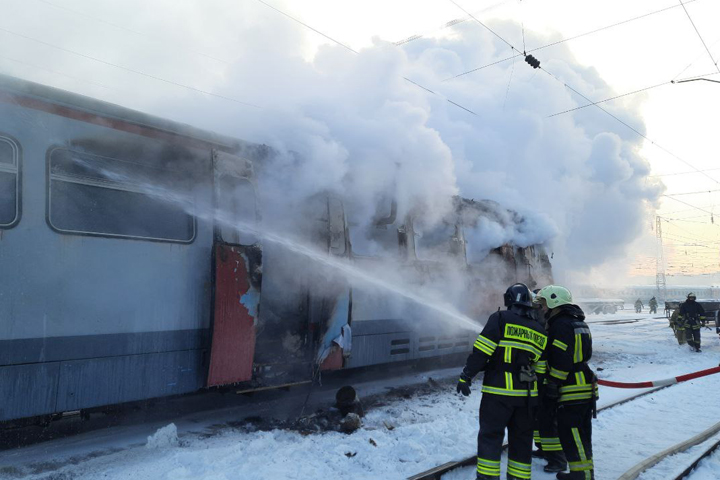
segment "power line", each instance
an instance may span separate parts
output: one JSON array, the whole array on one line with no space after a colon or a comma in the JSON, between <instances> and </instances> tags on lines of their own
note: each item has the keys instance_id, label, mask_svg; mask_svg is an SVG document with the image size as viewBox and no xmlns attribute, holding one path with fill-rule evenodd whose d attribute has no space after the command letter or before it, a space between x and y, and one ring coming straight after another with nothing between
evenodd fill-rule
<instances>
[{"instance_id":1,"label":"power line","mask_svg":"<svg viewBox=\"0 0 720 480\"><path fill-rule=\"evenodd\" d=\"M356 54L358 53L357 51L333 38L325 34L309 25L273 6L269 4L262 0L256 0L260 3L272 9L290 19L298 23L307 28L339 45Z\"/></svg>"},{"instance_id":2,"label":"power line","mask_svg":"<svg viewBox=\"0 0 720 480\"><path fill-rule=\"evenodd\" d=\"M699 55L689 64L679 73L673 78L675 79L678 77L686 71L698 60L703 57L704 57L705 53L703 53ZM718 39L709 47L712 48L719 42L720 42L720 39Z\"/></svg>"},{"instance_id":3,"label":"power line","mask_svg":"<svg viewBox=\"0 0 720 480\"><path fill-rule=\"evenodd\" d=\"M652 178L670 176L676 176L681 175L694 174L711 171L715 171L720 170L720 166L719 168L704 169L698 172L699 171L690 171L674 173L651 175L647 176L647 178Z\"/></svg>"},{"instance_id":4,"label":"power line","mask_svg":"<svg viewBox=\"0 0 720 480\"><path fill-rule=\"evenodd\" d=\"M693 76L692 78L679 80L671 80L647 87L623 94L618 95L598 101L579 106L574 108L548 115L549 118L557 116L582 109L602 103L650 90L665 85L689 81L699 78ZM720 74L720 73L710 73L701 75L700 77L716 75Z\"/></svg>"},{"instance_id":5,"label":"power line","mask_svg":"<svg viewBox=\"0 0 720 480\"><path fill-rule=\"evenodd\" d=\"M476 17L461 6L453 0L447 0L454 4L458 8L464 12L465 14L469 16L478 23L506 44L513 50L518 50L514 46L493 30L482 22Z\"/></svg>"},{"instance_id":6,"label":"power line","mask_svg":"<svg viewBox=\"0 0 720 480\"><path fill-rule=\"evenodd\" d=\"M288 18L298 23L329 40L347 49L356 55L360 53L346 45L323 33L307 24L280 10L262 0L256 0ZM422 89L427 92L445 99L449 103L475 116L479 115L470 109L469 109L445 96L426 87L406 77L401 77L406 81Z\"/></svg>"},{"instance_id":7,"label":"power line","mask_svg":"<svg viewBox=\"0 0 720 480\"><path fill-rule=\"evenodd\" d=\"M705 190L689 192L685 192L672 194L665 194L665 196L670 197L678 196L691 195L707 193L712 193L719 192L720 190L720 189L715 189L713 190Z\"/></svg>"},{"instance_id":8,"label":"power line","mask_svg":"<svg viewBox=\"0 0 720 480\"><path fill-rule=\"evenodd\" d=\"M714 59L702 36L696 26L682 0L679 0L687 16L696 32L712 61L719 73L720 73L720 68L717 63Z\"/></svg>"},{"instance_id":9,"label":"power line","mask_svg":"<svg viewBox=\"0 0 720 480\"><path fill-rule=\"evenodd\" d=\"M409 43L441 30L455 26L465 22L471 19L470 15L463 18L457 18L449 21L434 30L419 34L412 35L404 39L392 43L396 46L402 46ZM509 2L511 0L504 0L474 13L476 15L496 8Z\"/></svg>"},{"instance_id":10,"label":"power line","mask_svg":"<svg viewBox=\"0 0 720 480\"><path fill-rule=\"evenodd\" d=\"M600 32L618 26L638 20L679 7L681 5L674 5L668 7L635 17L628 19L603 27L574 36L556 41L527 51L526 53L530 53L554 46L573 40ZM512 59L522 55L520 53L512 56L475 68L448 78L442 81L448 81L483 69ZM685 3L688 4L699 0L690 0Z\"/></svg>"},{"instance_id":11,"label":"power line","mask_svg":"<svg viewBox=\"0 0 720 480\"><path fill-rule=\"evenodd\" d=\"M26 39L58 50L106 65L169 84L190 90L210 96L234 102L246 106L261 109L262 107L230 97L206 91L195 87L170 80L134 69L103 60L99 58L78 52L22 34L0 27L0 31Z\"/></svg>"},{"instance_id":12,"label":"power line","mask_svg":"<svg viewBox=\"0 0 720 480\"><path fill-rule=\"evenodd\" d=\"M606 110L574 88L561 80L546 69L542 67L538 67L551 77L587 101L590 105L594 106L602 111L638 135L669 155L687 165L716 183L720 184L720 181L717 180L680 157L665 148L615 115Z\"/></svg>"},{"instance_id":13,"label":"power line","mask_svg":"<svg viewBox=\"0 0 720 480\"><path fill-rule=\"evenodd\" d=\"M56 4L48 0L34 0L37 2L45 4L55 8L63 10L92 20L136 35L148 38L155 41L166 43L171 43L170 41L157 37L152 36L144 33L103 19L86 13L82 11L73 9L66 6ZM230 62L218 58L195 50L189 49L187 51L230 66ZM178 47L172 42L175 49Z\"/></svg>"},{"instance_id":14,"label":"power line","mask_svg":"<svg viewBox=\"0 0 720 480\"><path fill-rule=\"evenodd\" d=\"M552 114L546 117L549 118L561 115L578 110L583 109L587 107L596 105L624 97L632 95L653 89L662 86L666 85L671 84L671 81L667 81L655 85L643 88L630 92L601 100L596 102L590 103L583 105L570 109Z\"/></svg>"}]
</instances>

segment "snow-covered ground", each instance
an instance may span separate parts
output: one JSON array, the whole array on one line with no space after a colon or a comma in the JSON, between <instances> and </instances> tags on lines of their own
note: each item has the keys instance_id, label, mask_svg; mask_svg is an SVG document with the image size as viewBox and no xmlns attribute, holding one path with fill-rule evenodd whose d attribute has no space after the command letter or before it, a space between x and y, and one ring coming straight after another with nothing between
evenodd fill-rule
<instances>
[{"instance_id":1,"label":"snow-covered ground","mask_svg":"<svg viewBox=\"0 0 720 480\"><path fill-rule=\"evenodd\" d=\"M361 429L350 435L333 432L308 435L286 430L258 431L250 425L222 424L210 428L206 425L181 429L178 438L174 427L148 429L142 442L121 441L94 446L86 442L82 448L64 449L62 445L73 442L66 439L0 454L0 478L55 479L214 479L402 479L442 463L471 456L475 450L480 385L473 385L473 394L468 398L458 396L451 381L447 388L408 399L400 398L367 412ZM598 479L614 479L644 458L692 436L718 421L713 413L720 388L720 374L671 387L601 413L594 423L594 447ZM716 366L720 360L720 342L714 332L703 330L703 353L693 353L686 347L678 346L664 318L626 311L611 315L591 315L588 319L594 337L595 353L591 363L601 378L623 381L655 380ZM602 387L600 406L635 394L639 390L621 390ZM467 468L445 474L444 479L474 479L474 468ZM533 474L535 479L551 479L555 476L542 472L542 462L536 461ZM645 480L665 478L661 464L656 472L647 472ZM711 471L712 463L708 460L701 468ZM113 431L92 434L107 438ZM686 461L667 461L676 467ZM716 472L720 461L716 454L714 467ZM715 475L698 478L719 478Z\"/></svg>"}]
</instances>

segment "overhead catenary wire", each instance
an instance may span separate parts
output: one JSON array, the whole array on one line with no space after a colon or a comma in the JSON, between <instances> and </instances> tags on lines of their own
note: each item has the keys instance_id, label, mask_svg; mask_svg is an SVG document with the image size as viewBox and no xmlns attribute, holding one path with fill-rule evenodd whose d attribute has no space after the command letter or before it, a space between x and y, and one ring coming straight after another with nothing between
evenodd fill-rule
<instances>
[{"instance_id":1,"label":"overhead catenary wire","mask_svg":"<svg viewBox=\"0 0 720 480\"><path fill-rule=\"evenodd\" d=\"M622 94L618 95L594 102L583 105L570 109L555 113L547 116L549 118L561 115L610 101L640 93L666 85L688 81L702 77L716 75L720 74L720 72L716 73L713 72L697 76L690 77L686 79L676 80L675 79L666 81L661 83L646 87Z\"/></svg>"},{"instance_id":2,"label":"overhead catenary wire","mask_svg":"<svg viewBox=\"0 0 720 480\"><path fill-rule=\"evenodd\" d=\"M444 23L443 25L431 31L425 33L415 34L398 41L393 42L393 45L398 46L402 46L409 43L423 38L427 35L461 24L472 19L467 15L461 18L457 18ZM476 15L496 8L509 2L511 0L504 0L495 4L494 4L474 13Z\"/></svg>"},{"instance_id":3,"label":"overhead catenary wire","mask_svg":"<svg viewBox=\"0 0 720 480\"><path fill-rule=\"evenodd\" d=\"M0 26L0 31L31 41L77 56L109 66L162 82L206 95L230 101L249 107L260 109L263 108L258 105L231 97L211 92L178 82L132 68L110 62L90 55L79 52L26 35L10 30Z\"/></svg>"},{"instance_id":4,"label":"overhead catenary wire","mask_svg":"<svg viewBox=\"0 0 720 480\"><path fill-rule=\"evenodd\" d=\"M327 39L347 49L355 54L359 54L359 52L312 27L309 25L273 6L262 0L256 0L260 3L267 6L288 18L317 33ZM479 115L470 109L454 101L447 97L424 86L406 77L401 77L406 81L422 89L427 92L439 97L443 98L449 103L475 116Z\"/></svg>"},{"instance_id":5,"label":"overhead catenary wire","mask_svg":"<svg viewBox=\"0 0 720 480\"><path fill-rule=\"evenodd\" d=\"M720 74L720 67L718 67L718 64L714 59L710 50L704 40L688 11L685 5L682 0L679 0L680 4L683 8L695 31L700 39L708 54L711 60Z\"/></svg>"},{"instance_id":6,"label":"overhead catenary wire","mask_svg":"<svg viewBox=\"0 0 720 480\"><path fill-rule=\"evenodd\" d=\"M168 43L173 43L172 47L174 51L179 48L174 42L138 31L87 13L83 11L74 9L66 6L57 4L48 0L34 0L37 2L80 16L84 17L96 22L121 30L159 42ZM185 49L194 54L228 65L232 63L199 51L190 49Z\"/></svg>"},{"instance_id":7,"label":"overhead catenary wire","mask_svg":"<svg viewBox=\"0 0 720 480\"><path fill-rule=\"evenodd\" d=\"M554 46L590 35L625 24L635 21L676 8L680 7L680 5L673 5L668 7L628 19L580 34L566 38L538 47L529 50L525 53L530 53ZM467 75L491 66L493 66L523 55L519 53L512 56L501 59L472 69L445 79L442 81L447 81ZM699 0L687 0L686 4L692 3Z\"/></svg>"}]
</instances>

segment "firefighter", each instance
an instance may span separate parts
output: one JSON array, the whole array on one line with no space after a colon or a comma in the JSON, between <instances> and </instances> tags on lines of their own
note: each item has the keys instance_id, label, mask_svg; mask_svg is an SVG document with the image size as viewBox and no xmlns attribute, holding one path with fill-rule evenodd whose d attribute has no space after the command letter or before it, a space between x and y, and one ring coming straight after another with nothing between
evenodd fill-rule
<instances>
[{"instance_id":1,"label":"firefighter","mask_svg":"<svg viewBox=\"0 0 720 480\"><path fill-rule=\"evenodd\" d=\"M700 346L701 344L701 334L700 329L705 323L706 319L704 309L700 304L696 302L696 298L695 293L688 293L686 301L680 305L679 314L677 320L677 330L684 330L686 340L691 349L697 352L701 352Z\"/></svg>"},{"instance_id":2,"label":"firefighter","mask_svg":"<svg viewBox=\"0 0 720 480\"><path fill-rule=\"evenodd\" d=\"M642 301L638 298L635 303L634 306L635 304L636 313L641 313L644 306Z\"/></svg>"},{"instance_id":3,"label":"firefighter","mask_svg":"<svg viewBox=\"0 0 720 480\"><path fill-rule=\"evenodd\" d=\"M669 318L669 325L671 329L672 329L677 340L679 345L684 345L686 342L685 333L684 329L681 329L678 323L679 308L675 308Z\"/></svg>"},{"instance_id":4,"label":"firefighter","mask_svg":"<svg viewBox=\"0 0 720 480\"><path fill-rule=\"evenodd\" d=\"M654 296L650 299L649 304L649 313L652 314L657 314L657 308L658 304L656 299Z\"/></svg>"},{"instance_id":5,"label":"firefighter","mask_svg":"<svg viewBox=\"0 0 720 480\"><path fill-rule=\"evenodd\" d=\"M591 421L595 413L595 406L597 398L597 378L587 363L592 356L592 338L583 311L573 303L571 294L565 287L551 285L542 289L536 297L547 319L548 343L545 354L548 372L546 383L543 388L543 400L549 410L556 409L559 441L569 465L569 473L559 472L556 477L561 480L594 480L594 468L592 450L592 430Z\"/></svg>"},{"instance_id":6,"label":"firefighter","mask_svg":"<svg viewBox=\"0 0 720 480\"><path fill-rule=\"evenodd\" d=\"M472 378L480 371L485 371L482 389L482 398L480 403L477 466L477 480L494 480L499 479L501 469L500 464L503 440L507 428L509 445L508 453L507 480L525 480L531 477L531 457L533 437L533 419L538 399L537 378L534 368L545 348L547 340L544 328L532 317L532 295L525 285L518 283L508 288L504 296L505 311L499 311L491 315L475 343L457 384L457 392L469 396Z\"/></svg>"}]
</instances>

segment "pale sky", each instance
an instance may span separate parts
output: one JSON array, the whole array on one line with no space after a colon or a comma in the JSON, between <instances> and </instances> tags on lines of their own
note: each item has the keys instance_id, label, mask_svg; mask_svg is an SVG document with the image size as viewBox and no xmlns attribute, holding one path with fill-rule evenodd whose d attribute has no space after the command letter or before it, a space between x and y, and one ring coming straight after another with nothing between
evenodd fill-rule
<instances>
[{"instance_id":1,"label":"pale sky","mask_svg":"<svg viewBox=\"0 0 720 480\"><path fill-rule=\"evenodd\" d=\"M197 27L185 21L194 12L202 18L204 1L196 0L135 2L70 0L0 0L4 14L0 21L0 71L117 103L117 92L132 92L152 83L152 79L117 70L102 63L62 53L18 34L122 64L148 66L161 57L164 77L204 88L223 75L224 62L232 61L234 49L251 48L209 28L201 35L202 43L188 44L184 29ZM456 0L458 5L497 28L497 33L518 48L523 48L523 32L514 24L496 22L506 19L521 23L527 29L567 38L662 9L668 10L565 43L582 65L593 66L618 95L678 79L715 73L707 78L720 80L720 72L710 57L720 60L720 3L716 0L688 0L684 2L695 28L679 0ZM653 175L661 175L669 195L705 191L676 197L702 211L665 196L657 213L671 221L663 222L667 274L715 274L720 271L720 222L711 223L711 214L719 210L720 168L716 139L720 122L720 83L697 81L680 84L668 84L611 102L615 105L640 105L649 138L663 148L645 142L642 154L651 164ZM415 35L453 36L453 28L440 28L450 20L466 18L465 13L450 0L363 0L265 0L272 5L356 51L373 44L374 37L393 42ZM634 243L627 258L619 258L612 268L639 275L637 282L654 281L655 265L654 212L648 212L645 236ZM217 0L213 6L222 4L242 22L242 15L283 16L255 0L234 1ZM331 41L288 19L302 33L306 41L300 47L309 59L320 46ZM552 58L553 47L533 53L542 62ZM196 72L190 72L180 58L196 58ZM720 275L699 278L704 283L720 284ZM470 76L481 85L487 68ZM688 278L668 277L669 283L688 283ZM594 106L570 114L582 116ZM664 152L666 148L691 166ZM514 81L532 81L529 74ZM707 170L706 174L692 173L694 169ZM527 51L541 45L526 44ZM115 44L118 54L108 54ZM127 107L138 108L128 99Z\"/></svg>"}]
</instances>

